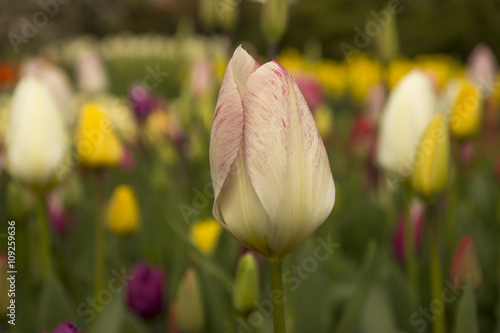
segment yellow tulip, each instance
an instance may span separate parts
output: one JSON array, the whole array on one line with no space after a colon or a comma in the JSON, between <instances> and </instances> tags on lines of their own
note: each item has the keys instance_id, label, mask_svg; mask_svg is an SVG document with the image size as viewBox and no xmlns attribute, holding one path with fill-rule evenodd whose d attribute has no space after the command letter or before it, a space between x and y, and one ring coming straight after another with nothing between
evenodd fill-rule
<instances>
[{"instance_id":1,"label":"yellow tulip","mask_svg":"<svg viewBox=\"0 0 500 333\"><path fill-rule=\"evenodd\" d=\"M420 141L415 158L415 166L412 178L412 185L414 190L426 200L428 204L433 204L446 187L448 180L450 160L450 144L447 120L442 114L437 114L430 123L424 133Z\"/></svg>"},{"instance_id":2,"label":"yellow tulip","mask_svg":"<svg viewBox=\"0 0 500 333\"><path fill-rule=\"evenodd\" d=\"M190 239L192 243L198 247L201 251L207 255L212 255L216 249L220 236L222 229L221 225L213 218L208 218L195 222L190 229L189 234Z\"/></svg>"},{"instance_id":3,"label":"yellow tulip","mask_svg":"<svg viewBox=\"0 0 500 333\"><path fill-rule=\"evenodd\" d=\"M326 138L332 133L334 120L333 110L331 110L326 104L321 104L314 109L313 115L319 132L322 138Z\"/></svg>"},{"instance_id":4,"label":"yellow tulip","mask_svg":"<svg viewBox=\"0 0 500 333\"><path fill-rule=\"evenodd\" d=\"M77 128L75 137L76 143L76 149L81 162L88 167L115 167L120 161L122 156L123 148L121 143L111 127L111 123L98 104L92 103L88 103L83 106Z\"/></svg>"},{"instance_id":5,"label":"yellow tulip","mask_svg":"<svg viewBox=\"0 0 500 333\"><path fill-rule=\"evenodd\" d=\"M140 224L140 215L138 203L133 189L127 185L120 185L114 190L107 209L107 221L109 230L120 236L127 236L136 233Z\"/></svg>"},{"instance_id":6,"label":"yellow tulip","mask_svg":"<svg viewBox=\"0 0 500 333\"><path fill-rule=\"evenodd\" d=\"M452 136L458 139L466 139L476 135L479 128L482 108L481 101L480 91L474 84L464 81L463 81L457 85L458 94L450 109L450 131Z\"/></svg>"}]
</instances>

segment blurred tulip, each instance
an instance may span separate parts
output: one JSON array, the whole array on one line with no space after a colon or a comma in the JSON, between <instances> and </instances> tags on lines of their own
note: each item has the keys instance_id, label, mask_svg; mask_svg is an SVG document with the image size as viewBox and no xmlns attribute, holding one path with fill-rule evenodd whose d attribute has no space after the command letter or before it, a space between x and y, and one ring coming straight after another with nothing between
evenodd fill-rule
<instances>
[{"instance_id":1,"label":"blurred tulip","mask_svg":"<svg viewBox=\"0 0 500 333\"><path fill-rule=\"evenodd\" d=\"M327 104L322 104L318 106L313 110L313 116L319 132L322 138L324 139L330 136L333 130L334 120L334 116L333 111Z\"/></svg>"},{"instance_id":2,"label":"blurred tulip","mask_svg":"<svg viewBox=\"0 0 500 333\"><path fill-rule=\"evenodd\" d=\"M93 100L96 104L100 106L100 110L105 114L106 118L116 135L125 142L131 144L135 144L137 136L137 122L132 110L130 108L128 104L116 96L107 94L101 94L94 97Z\"/></svg>"},{"instance_id":3,"label":"blurred tulip","mask_svg":"<svg viewBox=\"0 0 500 333\"><path fill-rule=\"evenodd\" d=\"M411 218L411 224L413 228L414 241L416 253L417 257L419 255L421 250L422 244L423 220L424 214L424 206L417 201L414 201L410 207L409 217ZM404 226L404 222L405 216L401 215L398 220L396 230L393 241L394 247L394 252L397 258L401 263L406 261L405 243Z\"/></svg>"},{"instance_id":4,"label":"blurred tulip","mask_svg":"<svg viewBox=\"0 0 500 333\"><path fill-rule=\"evenodd\" d=\"M233 307L240 313L248 313L254 309L259 300L260 292L259 272L257 260L252 253L247 252L247 253L240 257L238 263L235 279L233 290Z\"/></svg>"},{"instance_id":5,"label":"blurred tulip","mask_svg":"<svg viewBox=\"0 0 500 333\"><path fill-rule=\"evenodd\" d=\"M399 57L389 62L386 72L386 79L389 90L392 90L400 80L413 70L416 64L406 58L402 57Z\"/></svg>"},{"instance_id":6,"label":"blurred tulip","mask_svg":"<svg viewBox=\"0 0 500 333\"><path fill-rule=\"evenodd\" d=\"M72 322L68 320L67 320L63 322L52 331L52 333L81 333L82 331Z\"/></svg>"},{"instance_id":7,"label":"blurred tulip","mask_svg":"<svg viewBox=\"0 0 500 333\"><path fill-rule=\"evenodd\" d=\"M69 217L64 210L64 208L60 198L54 193L51 193L47 199L48 217L52 228L57 235L63 236L66 232L68 228L69 224Z\"/></svg>"},{"instance_id":8,"label":"blurred tulip","mask_svg":"<svg viewBox=\"0 0 500 333\"><path fill-rule=\"evenodd\" d=\"M288 21L288 0L265 0L262 6L261 25L264 35L268 42L275 43L281 39L285 32L287 27Z\"/></svg>"},{"instance_id":9,"label":"blurred tulip","mask_svg":"<svg viewBox=\"0 0 500 333\"><path fill-rule=\"evenodd\" d=\"M204 95L209 91L213 81L214 81L214 77L212 65L210 59L206 58L203 58L196 61L193 65L191 73L191 90L194 95L199 98Z\"/></svg>"},{"instance_id":10,"label":"blurred tulip","mask_svg":"<svg viewBox=\"0 0 500 333\"><path fill-rule=\"evenodd\" d=\"M356 102L362 103L373 86L381 83L383 74L382 67L380 62L365 54L356 54L349 57L347 76L349 91Z\"/></svg>"},{"instance_id":11,"label":"blurred tulip","mask_svg":"<svg viewBox=\"0 0 500 333\"><path fill-rule=\"evenodd\" d=\"M481 43L475 46L468 58L466 68L466 76L468 80L481 89L482 96L489 97L493 92L497 82L496 82L498 66L497 60L490 47L486 44Z\"/></svg>"},{"instance_id":12,"label":"blurred tulip","mask_svg":"<svg viewBox=\"0 0 500 333\"><path fill-rule=\"evenodd\" d=\"M129 274L130 278L127 287L127 303L130 308L144 319L151 319L157 316L162 310L164 303L164 287L165 279L162 271L151 266L145 262L139 262L132 267Z\"/></svg>"},{"instance_id":13,"label":"blurred tulip","mask_svg":"<svg viewBox=\"0 0 500 333\"><path fill-rule=\"evenodd\" d=\"M454 137L461 140L470 138L475 136L479 129L482 110L482 103L479 88L469 82L454 80L447 85L444 97L445 108L449 109L450 134Z\"/></svg>"},{"instance_id":14,"label":"blurred tulip","mask_svg":"<svg viewBox=\"0 0 500 333\"><path fill-rule=\"evenodd\" d=\"M60 181L63 176L63 171L69 149L69 141L64 122L57 104L53 98L52 94L40 80L31 76L27 76L20 81L15 89L7 131L6 144L6 155L7 169L13 177L37 191L45 191Z\"/></svg>"},{"instance_id":15,"label":"blurred tulip","mask_svg":"<svg viewBox=\"0 0 500 333\"><path fill-rule=\"evenodd\" d=\"M364 113L369 117L376 123L380 117L382 111L386 100L386 93L385 88L383 84L376 84L371 87L368 92L365 99L364 109Z\"/></svg>"},{"instance_id":16,"label":"blurred tulip","mask_svg":"<svg viewBox=\"0 0 500 333\"><path fill-rule=\"evenodd\" d=\"M450 279L455 287L464 289L468 278L470 279L475 290L479 290L483 283L482 270L477 255L474 241L471 236L466 235L461 238L458 246L455 252L450 271Z\"/></svg>"},{"instance_id":17,"label":"blurred tulip","mask_svg":"<svg viewBox=\"0 0 500 333\"><path fill-rule=\"evenodd\" d=\"M387 103L380 119L379 130L379 137L377 155L378 164L387 172L398 177L403 180L408 179L413 172L414 162L412 156L417 152L417 145L426 127L433 117L436 107L436 98L433 91L431 83L425 74L418 70L414 70L401 79L394 88L389 96Z\"/></svg>"},{"instance_id":18,"label":"blurred tulip","mask_svg":"<svg viewBox=\"0 0 500 333\"><path fill-rule=\"evenodd\" d=\"M99 55L95 51L85 50L79 56L76 63L75 73L79 90L88 93L97 93L106 91L108 88L108 78L105 67Z\"/></svg>"},{"instance_id":19,"label":"blurred tulip","mask_svg":"<svg viewBox=\"0 0 500 333\"><path fill-rule=\"evenodd\" d=\"M88 103L83 106L75 135L76 147L77 152L82 164L88 167L114 167L118 165L122 158L123 150L121 143L111 127L111 123L97 104L93 103Z\"/></svg>"},{"instance_id":20,"label":"blurred tulip","mask_svg":"<svg viewBox=\"0 0 500 333\"><path fill-rule=\"evenodd\" d=\"M126 171L130 171L134 169L135 165L135 159L133 153L128 149L124 149L123 151L122 158L120 162L121 169L125 170Z\"/></svg>"},{"instance_id":21,"label":"blurred tulip","mask_svg":"<svg viewBox=\"0 0 500 333\"><path fill-rule=\"evenodd\" d=\"M475 156L475 143L471 141L465 141L460 147L460 161L464 166L468 166L471 163Z\"/></svg>"},{"instance_id":22,"label":"blurred tulip","mask_svg":"<svg viewBox=\"0 0 500 333\"><path fill-rule=\"evenodd\" d=\"M21 76L34 76L44 83L51 92L55 100L58 104L60 113L68 126L73 126L76 119L76 107L74 102L72 89L68 75L60 68L41 57L35 57L24 62L21 68Z\"/></svg>"},{"instance_id":23,"label":"blurred tulip","mask_svg":"<svg viewBox=\"0 0 500 333\"><path fill-rule=\"evenodd\" d=\"M170 333L181 333L178 326L177 321L177 306L173 301L170 305L168 313L167 322L167 332Z\"/></svg>"},{"instance_id":24,"label":"blurred tulip","mask_svg":"<svg viewBox=\"0 0 500 333\"><path fill-rule=\"evenodd\" d=\"M412 186L415 192L423 197L424 200L429 204L435 203L436 199L442 194L448 182L450 163L450 142L447 121L442 114L437 114L427 127L419 143L415 159L415 168L412 177Z\"/></svg>"},{"instance_id":25,"label":"blurred tulip","mask_svg":"<svg viewBox=\"0 0 500 333\"><path fill-rule=\"evenodd\" d=\"M370 117L363 115L359 115L354 119L354 123L349 136L348 142L349 150L357 155L363 156L367 156L370 149L374 140L375 132L375 125Z\"/></svg>"},{"instance_id":26,"label":"blurred tulip","mask_svg":"<svg viewBox=\"0 0 500 333\"><path fill-rule=\"evenodd\" d=\"M134 83L129 89L128 95L130 103L135 114L138 120L143 120L152 112L158 107L158 102L150 90L147 89L144 85L139 83Z\"/></svg>"},{"instance_id":27,"label":"blurred tulip","mask_svg":"<svg viewBox=\"0 0 500 333\"><path fill-rule=\"evenodd\" d=\"M321 59L316 63L314 67L314 71L316 75L321 82L326 92L334 97L338 97L344 93L346 89L347 83L347 70L346 66L342 63L338 63L332 60L328 59ZM289 68L288 67L280 61L280 62L285 68Z\"/></svg>"},{"instance_id":28,"label":"blurred tulip","mask_svg":"<svg viewBox=\"0 0 500 333\"><path fill-rule=\"evenodd\" d=\"M215 194L213 215L234 237L248 247L271 259L280 260L299 246L321 225L331 212L335 199L335 188L326 151L306 102L289 73L276 62L270 62L260 67L250 55L240 46L236 50L227 68L215 112L210 142L210 156L211 176Z\"/></svg>"},{"instance_id":29,"label":"blurred tulip","mask_svg":"<svg viewBox=\"0 0 500 333\"><path fill-rule=\"evenodd\" d=\"M217 247L220 236L222 229L221 225L213 218L209 218L197 221L191 226L189 232L189 237L192 243L202 252L207 255L212 255Z\"/></svg>"},{"instance_id":30,"label":"blurred tulip","mask_svg":"<svg viewBox=\"0 0 500 333\"><path fill-rule=\"evenodd\" d=\"M128 236L136 233L140 225L140 212L136 196L132 188L127 185L119 185L114 190L107 208L107 216L108 228L114 233L119 236Z\"/></svg>"},{"instance_id":31,"label":"blurred tulip","mask_svg":"<svg viewBox=\"0 0 500 333\"><path fill-rule=\"evenodd\" d=\"M294 73L293 78L295 82L299 88L305 99L310 109L315 109L322 102L324 98L321 84L317 77L314 76L314 75L303 72Z\"/></svg>"},{"instance_id":32,"label":"blurred tulip","mask_svg":"<svg viewBox=\"0 0 500 333\"><path fill-rule=\"evenodd\" d=\"M213 28L215 24L216 14L215 7L216 5L215 0L200 0L198 6L199 10L199 14L200 20L204 27L211 29Z\"/></svg>"},{"instance_id":33,"label":"blurred tulip","mask_svg":"<svg viewBox=\"0 0 500 333\"><path fill-rule=\"evenodd\" d=\"M202 294L201 288L197 273L193 268L189 268L181 281L177 294L176 302L177 306L177 321L180 331L184 333L197 333L203 331L205 324L205 317Z\"/></svg>"}]
</instances>

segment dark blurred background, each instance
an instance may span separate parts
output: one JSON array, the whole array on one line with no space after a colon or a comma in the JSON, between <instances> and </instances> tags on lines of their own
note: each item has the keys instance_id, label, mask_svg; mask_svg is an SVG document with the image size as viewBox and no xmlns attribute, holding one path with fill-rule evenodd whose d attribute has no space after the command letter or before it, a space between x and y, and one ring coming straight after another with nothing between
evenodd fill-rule
<instances>
[{"instance_id":1,"label":"dark blurred background","mask_svg":"<svg viewBox=\"0 0 500 333\"><path fill-rule=\"evenodd\" d=\"M199 22L199 0L12 0L0 0L0 56L11 58L16 57L9 44L9 32L20 34L26 17L31 22L35 14L45 5L56 2L59 8L56 13L40 30L39 34L23 48L22 52L31 52L52 41L70 39L75 35L90 34L100 37L110 34L128 31L136 33L157 32L167 35L174 34L180 22L191 22L198 32L206 34L218 32L218 28L208 29ZM400 35L400 48L402 54L411 57L419 53L447 53L463 60L477 43L484 42L490 46L498 57L500 53L500 29L498 29L500 13L500 0L392 0L398 3L402 10L396 17ZM324 56L340 59L343 55L339 46L341 42L352 43L356 35L355 26L363 29L372 10L380 11L388 1L381 0L291 0L289 28L280 46L284 48L289 46L302 49L305 43L311 41L321 46ZM219 9L223 11L234 6L240 19L229 33L234 42L251 41L261 52L265 52L265 42L260 31L259 21L261 4L246 0L214 0Z\"/></svg>"}]
</instances>

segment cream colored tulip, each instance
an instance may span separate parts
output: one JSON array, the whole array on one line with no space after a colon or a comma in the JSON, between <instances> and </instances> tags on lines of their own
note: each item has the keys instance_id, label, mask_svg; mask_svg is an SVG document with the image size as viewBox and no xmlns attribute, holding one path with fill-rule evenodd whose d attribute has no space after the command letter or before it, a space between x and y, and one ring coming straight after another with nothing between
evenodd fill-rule
<instances>
[{"instance_id":1,"label":"cream colored tulip","mask_svg":"<svg viewBox=\"0 0 500 333\"><path fill-rule=\"evenodd\" d=\"M401 180L405 180L413 174L414 162L414 158L420 138L435 113L437 105L437 100L430 80L421 70L413 70L399 81L390 94L386 105L381 116L379 127L379 138L377 156L378 163L385 171Z\"/></svg>"},{"instance_id":2,"label":"cream colored tulip","mask_svg":"<svg viewBox=\"0 0 500 333\"><path fill-rule=\"evenodd\" d=\"M44 190L55 184L61 176L58 172L64 164L69 149L69 139L65 129L65 123L58 108L58 104L47 87L38 79L32 76L26 76L18 84L15 90L11 106L10 115L6 136L6 156L7 168L13 177L36 190Z\"/></svg>"},{"instance_id":3,"label":"cream colored tulip","mask_svg":"<svg viewBox=\"0 0 500 333\"><path fill-rule=\"evenodd\" d=\"M215 196L213 211L215 218L244 245L273 260L279 260L302 244L324 221L332 210L335 199L335 188L326 151L313 118L305 100L290 74L277 61L269 62L260 67L250 55L240 46L236 50L228 65L219 95L213 122L210 145L210 157L211 173Z\"/></svg>"}]
</instances>

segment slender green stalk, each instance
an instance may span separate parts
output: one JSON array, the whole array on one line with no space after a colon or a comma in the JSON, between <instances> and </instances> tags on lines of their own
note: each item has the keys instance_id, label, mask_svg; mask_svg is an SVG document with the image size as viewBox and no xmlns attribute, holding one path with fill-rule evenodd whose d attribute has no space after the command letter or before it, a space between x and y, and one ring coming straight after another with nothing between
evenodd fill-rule
<instances>
[{"instance_id":1,"label":"slender green stalk","mask_svg":"<svg viewBox=\"0 0 500 333\"><path fill-rule=\"evenodd\" d=\"M39 238L39 242L41 257L43 273L44 278L48 279L52 270L52 265L50 252L49 241L48 223L47 218L45 198L43 194L40 194L38 200L38 210L39 218L38 216Z\"/></svg>"},{"instance_id":2,"label":"slender green stalk","mask_svg":"<svg viewBox=\"0 0 500 333\"><path fill-rule=\"evenodd\" d=\"M271 269L271 287L272 299L274 307L273 315L274 329L274 333L286 333L285 325L284 302L284 296L282 275L283 265L282 261L269 261Z\"/></svg>"},{"instance_id":3,"label":"slender green stalk","mask_svg":"<svg viewBox=\"0 0 500 333\"><path fill-rule=\"evenodd\" d=\"M95 247L94 259L95 265L95 273L94 292L96 295L102 289L104 285L105 255L105 231L103 222L101 219L100 209L101 207L101 183L96 174L95 191L95 219L94 217L95 225L94 235Z\"/></svg>"},{"instance_id":4,"label":"slender green stalk","mask_svg":"<svg viewBox=\"0 0 500 333\"><path fill-rule=\"evenodd\" d=\"M430 226L430 243L431 249L430 253L431 257L431 274L432 296L433 300L441 300L442 286L442 280L443 282L441 267L439 248L438 226L436 221L432 219L432 207L426 207L427 215L426 223ZM445 306L443 302L443 311L434 314L433 331L435 333L446 333L445 312Z\"/></svg>"},{"instance_id":5,"label":"slender green stalk","mask_svg":"<svg viewBox=\"0 0 500 333\"><path fill-rule=\"evenodd\" d=\"M406 197L404 209L404 223L403 227L404 231L404 245L406 261L405 261L407 273L409 277L414 291L418 298L419 292L418 269L416 256L416 252L415 235L411 213L411 204L412 194L410 189L407 189L406 193Z\"/></svg>"}]
</instances>

